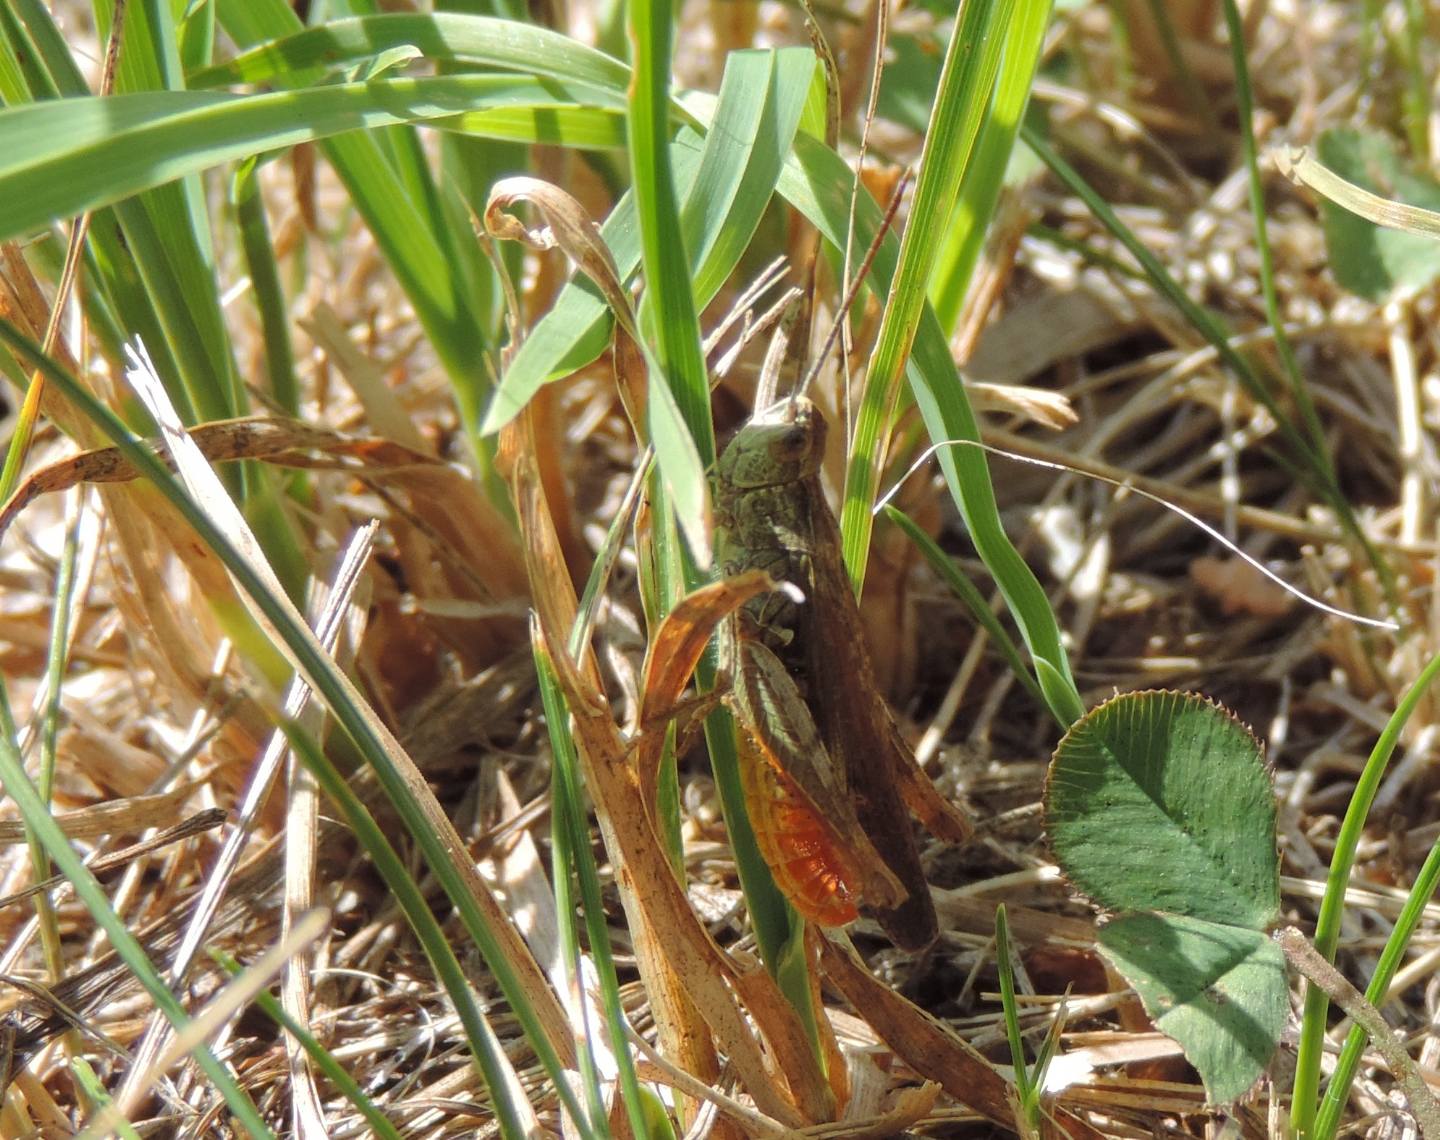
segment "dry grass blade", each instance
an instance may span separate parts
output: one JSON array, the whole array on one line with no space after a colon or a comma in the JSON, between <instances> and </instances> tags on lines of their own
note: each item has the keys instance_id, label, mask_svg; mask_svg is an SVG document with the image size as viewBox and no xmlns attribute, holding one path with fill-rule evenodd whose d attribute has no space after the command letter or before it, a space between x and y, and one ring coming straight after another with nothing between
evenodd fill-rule
<instances>
[{"instance_id":1,"label":"dry grass blade","mask_svg":"<svg viewBox=\"0 0 1440 1140\"><path fill-rule=\"evenodd\" d=\"M213 808L199 812L143 841L114 851L93 860L88 865L97 876L127 865L139 857L219 826L226 820L224 809ZM57 875L0 899L0 910L45 891L55 891L57 900L68 883L63 876ZM143 830L152 825L146 824L138 826L127 823L121 827L109 826L97 831L93 835L107 834L117 830ZM72 838L77 838L82 831L88 830L89 820L82 820L79 829L66 832ZM64 828L66 816L61 816L56 819ZM75 812L72 816L86 816L89 812ZM166 818L173 816L173 809L166 813Z\"/></svg>"},{"instance_id":2,"label":"dry grass blade","mask_svg":"<svg viewBox=\"0 0 1440 1140\"><path fill-rule=\"evenodd\" d=\"M294 420L270 417L217 421L186 430L202 456L213 463L253 459L294 468L382 471L438 464L435 458L389 440L355 438ZM138 473L117 447L95 449L46 466L29 475L0 509L0 539L20 512L41 495L63 491L82 484L108 484L128 482L138 478Z\"/></svg>"},{"instance_id":3,"label":"dry grass blade","mask_svg":"<svg viewBox=\"0 0 1440 1140\"><path fill-rule=\"evenodd\" d=\"M183 785L163 793L130 797L105 802L71 812L57 814L54 819L71 839L88 840L116 833L138 832L162 826L175 818L176 811L196 790L194 785ZM0 821L0 845L24 842L23 825L13 821Z\"/></svg>"},{"instance_id":4,"label":"dry grass blade","mask_svg":"<svg viewBox=\"0 0 1440 1140\"><path fill-rule=\"evenodd\" d=\"M331 912L323 908L305 914L287 937L268 951L248 970L201 1010L183 1033L175 1035L166 1048L158 1053L148 1065L136 1065L121 1092L114 1101L103 1107L87 1131L93 1137L131 1117L139 1101L171 1066L202 1042L213 1036L253 999L255 993L268 986L274 976L280 972L288 959L320 935L329 924Z\"/></svg>"},{"instance_id":5,"label":"dry grass blade","mask_svg":"<svg viewBox=\"0 0 1440 1140\"><path fill-rule=\"evenodd\" d=\"M1350 182L1318 161L1303 146L1274 151L1274 162L1281 173L1299 184L1307 186L1350 211L1381 225L1432 238L1440 238L1440 213L1385 198Z\"/></svg>"}]
</instances>

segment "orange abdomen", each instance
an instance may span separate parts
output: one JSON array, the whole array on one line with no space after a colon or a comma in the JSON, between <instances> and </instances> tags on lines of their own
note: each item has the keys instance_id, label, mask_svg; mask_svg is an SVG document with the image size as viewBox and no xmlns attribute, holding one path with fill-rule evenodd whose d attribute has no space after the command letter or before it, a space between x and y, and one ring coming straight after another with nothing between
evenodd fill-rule
<instances>
[{"instance_id":1,"label":"orange abdomen","mask_svg":"<svg viewBox=\"0 0 1440 1140\"><path fill-rule=\"evenodd\" d=\"M766 761L742 731L739 752L740 775L757 844L779 887L800 914L824 927L839 927L854 921L858 915L854 891L846 877L843 858L827 830L789 777Z\"/></svg>"}]
</instances>

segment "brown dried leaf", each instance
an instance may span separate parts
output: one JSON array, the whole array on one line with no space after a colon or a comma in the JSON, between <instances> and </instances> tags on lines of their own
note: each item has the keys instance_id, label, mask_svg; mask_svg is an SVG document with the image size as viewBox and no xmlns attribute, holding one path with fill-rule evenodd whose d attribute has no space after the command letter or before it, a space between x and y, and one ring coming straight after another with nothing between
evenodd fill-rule
<instances>
[{"instance_id":1,"label":"brown dried leaf","mask_svg":"<svg viewBox=\"0 0 1440 1140\"><path fill-rule=\"evenodd\" d=\"M137 832L163 826L173 822L184 800L196 790L197 785L190 783L164 793L118 798L55 816L55 821L70 839L91 840L108 835ZM27 838L24 826L20 821L0 821L0 846L22 842Z\"/></svg>"},{"instance_id":2,"label":"brown dried leaf","mask_svg":"<svg viewBox=\"0 0 1440 1140\"><path fill-rule=\"evenodd\" d=\"M1189 569L1191 579L1219 603L1223 613L1227 615L1246 613L1261 617L1279 617L1293 609L1296 603L1294 596L1263 575L1256 567L1242 559L1202 556L1193 560Z\"/></svg>"}]
</instances>

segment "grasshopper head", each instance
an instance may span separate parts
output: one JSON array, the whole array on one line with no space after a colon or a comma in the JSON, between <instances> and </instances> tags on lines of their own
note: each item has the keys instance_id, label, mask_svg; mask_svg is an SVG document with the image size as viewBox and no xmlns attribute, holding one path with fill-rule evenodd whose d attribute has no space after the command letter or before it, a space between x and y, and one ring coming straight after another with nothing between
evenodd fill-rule
<instances>
[{"instance_id":1,"label":"grasshopper head","mask_svg":"<svg viewBox=\"0 0 1440 1140\"><path fill-rule=\"evenodd\" d=\"M813 404L803 398L783 401L756 414L734 437L719 461L718 475L735 488L758 488L794 482L817 473L823 457L826 431L825 421Z\"/></svg>"}]
</instances>

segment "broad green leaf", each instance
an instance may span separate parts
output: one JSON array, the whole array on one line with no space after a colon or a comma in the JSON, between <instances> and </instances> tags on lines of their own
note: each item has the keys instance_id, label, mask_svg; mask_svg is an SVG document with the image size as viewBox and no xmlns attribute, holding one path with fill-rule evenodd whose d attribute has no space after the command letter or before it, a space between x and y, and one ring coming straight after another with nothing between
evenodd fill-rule
<instances>
[{"instance_id":1,"label":"broad green leaf","mask_svg":"<svg viewBox=\"0 0 1440 1140\"><path fill-rule=\"evenodd\" d=\"M1276 920L1279 900L1273 789L1256 740L1235 717L1197 695L1172 692L1145 692L1120 695L1088 712L1063 738L1052 761L1046 796L1047 825L1057 860L1071 881L1102 907L1118 910L1155 910L1260 930Z\"/></svg>"},{"instance_id":2,"label":"broad green leaf","mask_svg":"<svg viewBox=\"0 0 1440 1140\"><path fill-rule=\"evenodd\" d=\"M1256 1083L1273 1055L1290 1012L1289 989L1283 952L1265 933L1191 918L1143 913L1120 917L1100 928L1100 949L1135 989L1155 1026L1182 1046L1186 1059L1200 1074L1210 1104L1227 1104L1240 1098Z\"/></svg>"},{"instance_id":3,"label":"broad green leaf","mask_svg":"<svg viewBox=\"0 0 1440 1140\"><path fill-rule=\"evenodd\" d=\"M1423 288L1440 277L1440 243L1433 238L1382 227L1322 197L1320 206L1330 267L1339 285L1370 300L1381 301L1398 287ZM1323 131L1315 144L1318 159L1346 180L1383 197L1432 210L1440 210L1440 182L1407 167L1389 138L1375 131L1340 128Z\"/></svg>"}]
</instances>

